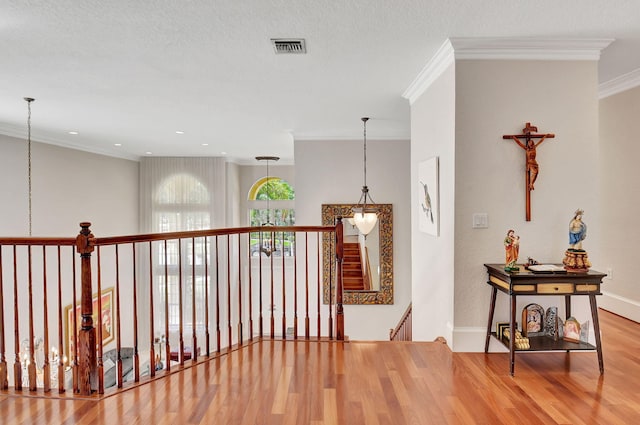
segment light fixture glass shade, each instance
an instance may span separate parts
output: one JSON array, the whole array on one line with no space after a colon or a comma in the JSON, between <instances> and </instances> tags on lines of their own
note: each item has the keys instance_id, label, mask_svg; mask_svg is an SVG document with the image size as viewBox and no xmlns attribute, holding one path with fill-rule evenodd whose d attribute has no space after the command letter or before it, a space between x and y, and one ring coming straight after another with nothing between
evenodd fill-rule
<instances>
[{"instance_id":1,"label":"light fixture glass shade","mask_svg":"<svg viewBox=\"0 0 640 425\"><path fill-rule=\"evenodd\" d=\"M375 226L377 222L377 211L372 209L353 208L353 212L354 214L353 218L356 226L361 233L366 236L372 231Z\"/></svg>"}]
</instances>

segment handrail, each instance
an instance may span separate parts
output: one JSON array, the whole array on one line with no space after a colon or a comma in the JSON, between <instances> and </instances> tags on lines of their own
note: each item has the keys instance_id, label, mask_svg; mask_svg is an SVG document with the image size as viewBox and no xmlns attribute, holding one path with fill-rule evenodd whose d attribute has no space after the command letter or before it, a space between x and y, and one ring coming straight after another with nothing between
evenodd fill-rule
<instances>
[{"instance_id":1,"label":"handrail","mask_svg":"<svg viewBox=\"0 0 640 425\"><path fill-rule=\"evenodd\" d=\"M412 341L412 303L410 303L401 318L397 325L394 329L390 329L390 341Z\"/></svg>"},{"instance_id":2,"label":"handrail","mask_svg":"<svg viewBox=\"0 0 640 425\"><path fill-rule=\"evenodd\" d=\"M30 246L74 246L76 242L76 238L50 237L41 237L37 238L27 237L0 237L0 246L5 245Z\"/></svg>"},{"instance_id":3,"label":"handrail","mask_svg":"<svg viewBox=\"0 0 640 425\"><path fill-rule=\"evenodd\" d=\"M335 226L259 226L257 227L241 227L218 229L212 229L188 231L143 234L94 238L94 245L112 245L122 243L134 243L178 239L197 237L218 236L235 235L249 233L257 233L308 232L331 232L335 231Z\"/></svg>"}]
</instances>

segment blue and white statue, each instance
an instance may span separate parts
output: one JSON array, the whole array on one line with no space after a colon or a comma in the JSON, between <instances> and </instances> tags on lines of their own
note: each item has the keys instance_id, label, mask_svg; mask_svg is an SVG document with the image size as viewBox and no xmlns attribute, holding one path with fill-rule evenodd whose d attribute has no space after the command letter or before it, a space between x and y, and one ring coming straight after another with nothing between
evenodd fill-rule
<instances>
[{"instance_id":1,"label":"blue and white statue","mask_svg":"<svg viewBox=\"0 0 640 425\"><path fill-rule=\"evenodd\" d=\"M580 251L582 250L582 241L586 238L587 228L586 224L582 221L582 217L585 211L578 209L570 223L569 230L569 248L573 250Z\"/></svg>"}]
</instances>

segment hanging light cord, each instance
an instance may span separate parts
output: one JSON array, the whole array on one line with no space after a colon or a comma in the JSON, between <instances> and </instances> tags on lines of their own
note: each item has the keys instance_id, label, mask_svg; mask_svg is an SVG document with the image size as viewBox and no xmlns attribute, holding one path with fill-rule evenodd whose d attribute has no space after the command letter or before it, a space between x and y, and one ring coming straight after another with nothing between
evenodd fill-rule
<instances>
[{"instance_id":1,"label":"hanging light cord","mask_svg":"<svg viewBox=\"0 0 640 425\"><path fill-rule=\"evenodd\" d=\"M27 97L23 98L28 104L28 117L27 121L28 133L28 233L31 238L32 235L32 168L31 145L31 104L35 99Z\"/></svg>"},{"instance_id":2,"label":"hanging light cord","mask_svg":"<svg viewBox=\"0 0 640 425\"><path fill-rule=\"evenodd\" d=\"M360 119L363 121L363 133L364 137L363 139L364 143L363 156L364 162L363 160L364 166L363 165L364 173L364 184L362 188L362 194L360 200L357 204L363 203L363 207L367 208L366 207L367 203L367 197L372 204L375 204L369 193L366 177L367 176L366 165L367 156L366 155L367 146L366 141L366 124L369 119L368 117L364 117Z\"/></svg>"},{"instance_id":3,"label":"hanging light cord","mask_svg":"<svg viewBox=\"0 0 640 425\"><path fill-rule=\"evenodd\" d=\"M366 179L366 151L367 147L366 142L366 123L368 119L369 118L362 118L364 125L363 123L364 131L363 129L364 139L364 184L365 188L367 186Z\"/></svg>"}]
</instances>

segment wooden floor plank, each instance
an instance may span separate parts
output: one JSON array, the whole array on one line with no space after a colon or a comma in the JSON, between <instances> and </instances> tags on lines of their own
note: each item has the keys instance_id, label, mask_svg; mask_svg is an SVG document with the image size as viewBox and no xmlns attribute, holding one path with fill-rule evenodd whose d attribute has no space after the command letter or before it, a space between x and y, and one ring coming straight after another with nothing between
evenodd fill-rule
<instances>
[{"instance_id":1,"label":"wooden floor plank","mask_svg":"<svg viewBox=\"0 0 640 425\"><path fill-rule=\"evenodd\" d=\"M640 325L602 310L600 316L606 373L600 375L595 352L520 353L516 355L516 375L509 376L509 354L453 353L442 342L303 342L265 341L250 345L221 357L101 400L80 400L19 397L9 392L0 393L1 421L2 425L55 423L64 424L202 424L217 423L240 424L394 424L623 424L640 423Z\"/></svg>"}]
</instances>

